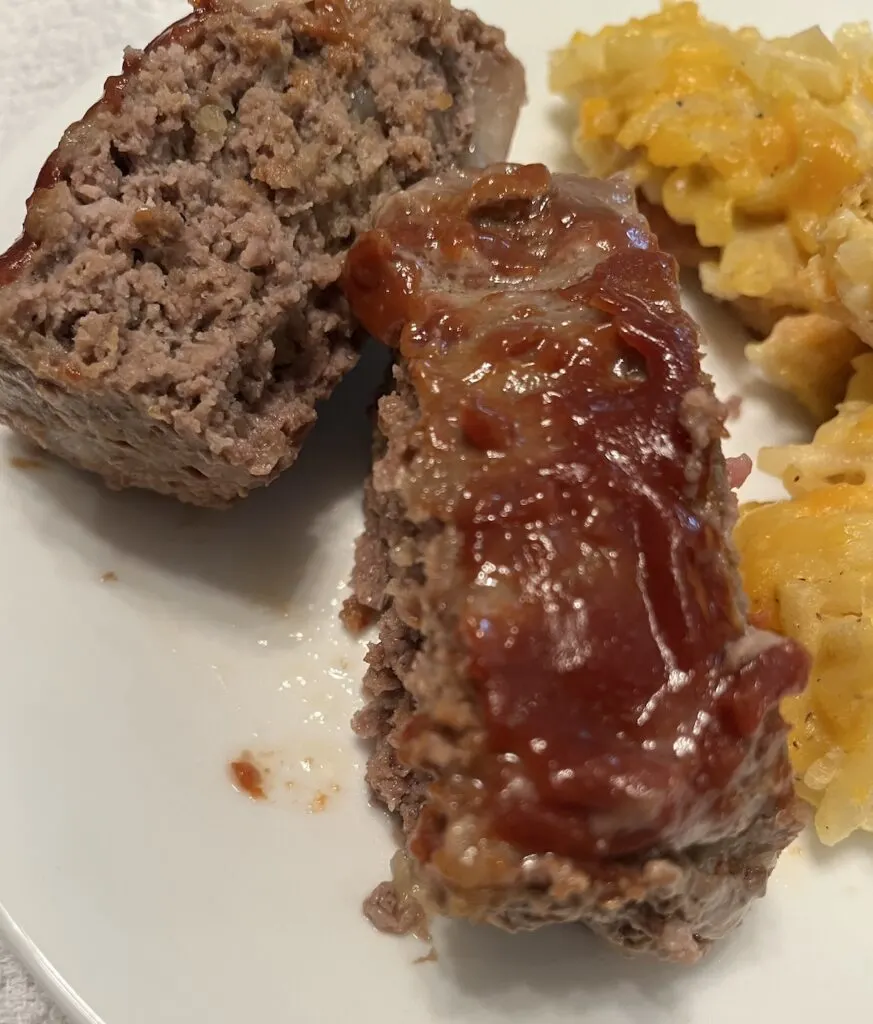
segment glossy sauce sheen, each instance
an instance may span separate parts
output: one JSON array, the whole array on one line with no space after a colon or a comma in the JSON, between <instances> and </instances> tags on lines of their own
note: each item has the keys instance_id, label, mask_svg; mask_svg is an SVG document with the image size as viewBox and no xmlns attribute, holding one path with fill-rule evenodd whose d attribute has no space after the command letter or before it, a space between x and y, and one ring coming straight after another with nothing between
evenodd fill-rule
<instances>
[{"instance_id":1,"label":"glossy sauce sheen","mask_svg":"<svg viewBox=\"0 0 873 1024\"><path fill-rule=\"evenodd\" d=\"M494 835L528 852L554 852L589 860L650 848L711 840L736 828L745 811L724 804L760 729L782 731L776 701L803 683L804 653L784 642L774 643L738 668L727 664L728 650L746 628L737 604L728 541L700 512L714 486L729 501L718 439L696 454L681 414L684 396L703 385L694 326L680 308L674 261L660 252L622 185L551 174L543 167L504 166L412 190L392 203L350 253L344 281L354 312L374 335L400 348L422 412L407 497L411 518L434 517L455 527L462 537L466 591L461 629L487 730L487 744L467 781L441 779L430 789L456 805L471 800L486 809ZM428 727L421 714L413 730Z\"/></svg>"}]
</instances>

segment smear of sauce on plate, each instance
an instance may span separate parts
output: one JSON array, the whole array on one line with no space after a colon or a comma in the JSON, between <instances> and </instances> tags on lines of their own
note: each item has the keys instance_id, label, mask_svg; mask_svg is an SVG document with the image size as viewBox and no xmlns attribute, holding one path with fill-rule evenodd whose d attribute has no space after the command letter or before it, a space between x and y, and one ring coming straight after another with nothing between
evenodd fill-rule
<instances>
[{"instance_id":1,"label":"smear of sauce on plate","mask_svg":"<svg viewBox=\"0 0 873 1024\"><path fill-rule=\"evenodd\" d=\"M316 757L310 755L302 756L297 752L292 754L293 744L287 749L245 747L234 757L228 761L229 774L235 789L253 799L299 807L311 814L319 814L326 810L342 789L336 755L343 751L330 749L326 756ZM309 743L317 746L310 736Z\"/></svg>"}]
</instances>

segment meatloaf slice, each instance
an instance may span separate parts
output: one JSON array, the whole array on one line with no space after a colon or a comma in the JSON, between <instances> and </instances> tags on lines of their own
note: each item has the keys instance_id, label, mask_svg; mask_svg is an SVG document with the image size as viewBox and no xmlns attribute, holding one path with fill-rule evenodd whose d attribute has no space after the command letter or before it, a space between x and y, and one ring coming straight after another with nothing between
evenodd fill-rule
<instances>
[{"instance_id":1,"label":"meatloaf slice","mask_svg":"<svg viewBox=\"0 0 873 1024\"><path fill-rule=\"evenodd\" d=\"M70 128L46 164L29 201L23 237L0 260L0 420L71 462L101 474L112 487L144 486L201 505L222 505L271 480L293 461L323 399L357 359L351 324L337 280L346 249L379 199L443 167L505 153L524 92L523 72L504 47L502 34L443 0L281 0L198 0L194 13L164 32L143 52L127 51L121 76L109 79L101 100ZM487 110L486 131L475 136L474 123Z\"/></svg>"},{"instance_id":2,"label":"meatloaf slice","mask_svg":"<svg viewBox=\"0 0 873 1024\"><path fill-rule=\"evenodd\" d=\"M429 911L523 929L576 920L627 949L691 962L738 921L800 825L778 703L803 685L809 662L800 647L749 627L730 534L736 510L721 449L725 413L700 367L696 329L680 307L675 262L659 250L625 183L549 174L545 167L500 166L423 183L384 205L375 225L350 251L343 281L352 309L372 333L397 348L395 389L380 402L375 466L366 494L366 529L357 547L355 600L380 614L380 640L369 652L365 705L354 728L375 742L367 777L377 797L399 815L405 836L392 887L380 886L366 909L383 928L414 925L413 897Z\"/></svg>"}]
</instances>

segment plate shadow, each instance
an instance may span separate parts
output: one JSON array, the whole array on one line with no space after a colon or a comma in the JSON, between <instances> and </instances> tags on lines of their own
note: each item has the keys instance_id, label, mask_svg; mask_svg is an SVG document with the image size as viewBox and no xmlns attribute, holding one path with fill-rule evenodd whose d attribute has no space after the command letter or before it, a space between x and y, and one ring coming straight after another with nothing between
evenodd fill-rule
<instances>
[{"instance_id":1,"label":"plate shadow","mask_svg":"<svg viewBox=\"0 0 873 1024\"><path fill-rule=\"evenodd\" d=\"M171 577L184 578L259 605L280 606L291 600L324 533L343 525L348 533L348 502L356 502L371 463L372 424L371 409L391 359L383 347L368 342L358 366L343 380L329 400L320 405L317 423L306 440L298 461L277 481L225 510L201 509L143 491L109 491L96 476L77 471L43 454L44 471L29 473L28 481L38 493L32 512L33 523L54 542L70 544L57 538L73 521L86 538L77 545L78 555L91 564L97 558L112 561L105 548L115 549L120 560L157 569ZM11 459L21 450L21 442L11 435L4 448ZM349 537L349 567L353 557Z\"/></svg>"}]
</instances>

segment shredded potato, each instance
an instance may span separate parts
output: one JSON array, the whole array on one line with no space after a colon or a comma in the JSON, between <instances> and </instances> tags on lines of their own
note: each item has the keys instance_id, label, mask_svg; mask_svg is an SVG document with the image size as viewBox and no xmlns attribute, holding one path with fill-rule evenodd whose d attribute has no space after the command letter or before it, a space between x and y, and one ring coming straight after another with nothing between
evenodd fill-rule
<instances>
[{"instance_id":1,"label":"shredded potato","mask_svg":"<svg viewBox=\"0 0 873 1024\"><path fill-rule=\"evenodd\" d=\"M872 352L854 360L855 374L836 417L818 429L812 444L764 449L759 465L779 477L795 500L744 507L735 534L741 557L742 574L754 616L760 624L796 638L808 648L814 659L809 685L802 695L785 700L782 711L791 727L789 744L799 792L817 806L816 828L824 843L833 844L859 828L873 831L873 356Z\"/></svg>"},{"instance_id":2,"label":"shredded potato","mask_svg":"<svg viewBox=\"0 0 873 1024\"><path fill-rule=\"evenodd\" d=\"M816 27L787 38L766 39L753 27L733 31L702 19L695 3L666 4L659 13L591 34L578 33L552 60L551 87L579 104L579 124L575 144L583 161L595 175L626 171L650 203L659 204L676 223L694 227L700 246L710 249L698 267L704 290L723 300L762 304L772 309L815 312L845 324L873 345L873 35L867 25L844 26L831 41Z\"/></svg>"}]
</instances>

